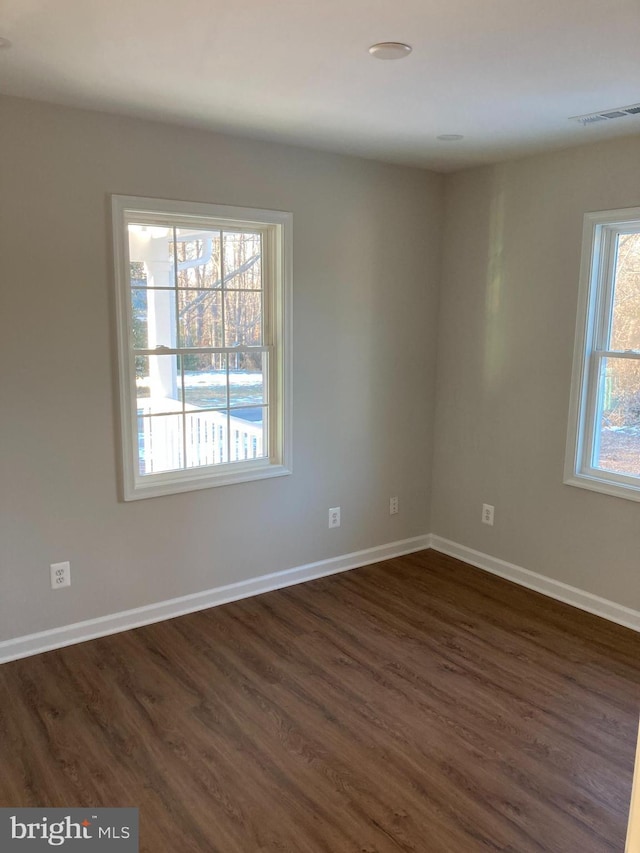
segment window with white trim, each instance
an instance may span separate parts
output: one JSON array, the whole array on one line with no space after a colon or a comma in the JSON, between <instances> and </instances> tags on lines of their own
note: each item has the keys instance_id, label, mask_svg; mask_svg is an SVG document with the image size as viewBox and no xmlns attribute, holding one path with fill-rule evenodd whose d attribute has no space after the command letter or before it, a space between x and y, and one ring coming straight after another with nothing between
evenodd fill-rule
<instances>
[{"instance_id":1,"label":"window with white trim","mask_svg":"<svg viewBox=\"0 0 640 853\"><path fill-rule=\"evenodd\" d=\"M124 500L130 500L283 475L290 472L290 393L289 341L291 270L291 213L121 196L112 196L114 240Z\"/></svg>"},{"instance_id":2,"label":"window with white trim","mask_svg":"<svg viewBox=\"0 0 640 853\"><path fill-rule=\"evenodd\" d=\"M578 319L577 325L565 478L566 483L640 501L640 208L590 213L585 216Z\"/></svg>"}]
</instances>

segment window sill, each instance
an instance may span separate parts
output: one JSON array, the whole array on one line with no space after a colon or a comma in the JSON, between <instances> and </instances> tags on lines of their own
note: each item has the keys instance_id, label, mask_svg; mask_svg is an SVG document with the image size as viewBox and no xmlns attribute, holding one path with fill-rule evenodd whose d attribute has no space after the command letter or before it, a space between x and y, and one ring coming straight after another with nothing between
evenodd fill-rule
<instances>
[{"instance_id":1,"label":"window sill","mask_svg":"<svg viewBox=\"0 0 640 853\"><path fill-rule=\"evenodd\" d=\"M574 474L564 479L564 484L578 487L629 500L640 501L640 485L625 484L597 476L591 476L584 474Z\"/></svg>"},{"instance_id":2,"label":"window sill","mask_svg":"<svg viewBox=\"0 0 640 853\"><path fill-rule=\"evenodd\" d=\"M267 459L263 463L244 465L235 463L213 473L201 469L185 478L184 470L140 477L133 483L125 484L123 497L125 502L229 485L290 475L291 469L281 464L270 464Z\"/></svg>"}]
</instances>

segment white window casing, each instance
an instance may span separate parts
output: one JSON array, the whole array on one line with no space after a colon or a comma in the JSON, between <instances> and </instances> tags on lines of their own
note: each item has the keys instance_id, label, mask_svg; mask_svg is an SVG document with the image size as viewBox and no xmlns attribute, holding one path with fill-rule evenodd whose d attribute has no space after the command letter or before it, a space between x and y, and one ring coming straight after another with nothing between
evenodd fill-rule
<instances>
[{"instance_id":1,"label":"white window casing","mask_svg":"<svg viewBox=\"0 0 640 853\"><path fill-rule=\"evenodd\" d=\"M115 195L112 202L121 449L122 497L127 501L286 475L291 472L291 363L292 215L286 212ZM249 262L232 269L236 260L247 244L256 249ZM193 339L184 317L192 318L190 328L208 327L208 338ZM141 279L134 279L133 269L140 270ZM239 316L253 318L241 325ZM192 366L211 363L211 369Z\"/></svg>"},{"instance_id":2,"label":"white window casing","mask_svg":"<svg viewBox=\"0 0 640 853\"><path fill-rule=\"evenodd\" d=\"M603 436L612 429L623 429L634 436L640 450L640 424L621 427L604 428L605 372L608 364L623 365L640 364L640 347L636 344L630 349L612 346L612 334L619 239L636 234L640 243L640 208L616 210L587 213L584 218L580 281L565 463L564 483L632 500L640 500L640 471L614 470L616 465L603 461L600 446Z\"/></svg>"}]
</instances>

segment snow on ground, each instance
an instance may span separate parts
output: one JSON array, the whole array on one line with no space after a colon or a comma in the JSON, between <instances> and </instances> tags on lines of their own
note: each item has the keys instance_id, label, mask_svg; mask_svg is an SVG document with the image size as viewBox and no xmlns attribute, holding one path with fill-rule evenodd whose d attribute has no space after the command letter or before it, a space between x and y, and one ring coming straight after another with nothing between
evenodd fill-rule
<instances>
[{"instance_id":1,"label":"snow on ground","mask_svg":"<svg viewBox=\"0 0 640 853\"><path fill-rule=\"evenodd\" d=\"M213 371L205 373L185 371L184 378L184 387L217 386L226 385L226 371ZM230 384L235 385L253 385L262 383L263 374L258 372L251 373L240 371L233 371L229 370L229 376Z\"/></svg>"}]
</instances>

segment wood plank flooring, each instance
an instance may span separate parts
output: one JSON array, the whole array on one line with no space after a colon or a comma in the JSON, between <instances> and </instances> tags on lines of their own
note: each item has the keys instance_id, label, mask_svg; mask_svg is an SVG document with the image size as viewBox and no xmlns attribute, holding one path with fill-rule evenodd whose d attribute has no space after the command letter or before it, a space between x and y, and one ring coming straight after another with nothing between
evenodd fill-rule
<instances>
[{"instance_id":1,"label":"wood plank flooring","mask_svg":"<svg viewBox=\"0 0 640 853\"><path fill-rule=\"evenodd\" d=\"M545 598L430 550L163 623L0 666L0 806L139 806L142 852L257 853L264 850L291 853L436 853L490 851L577 853L623 852L640 705L640 635Z\"/></svg>"}]
</instances>

